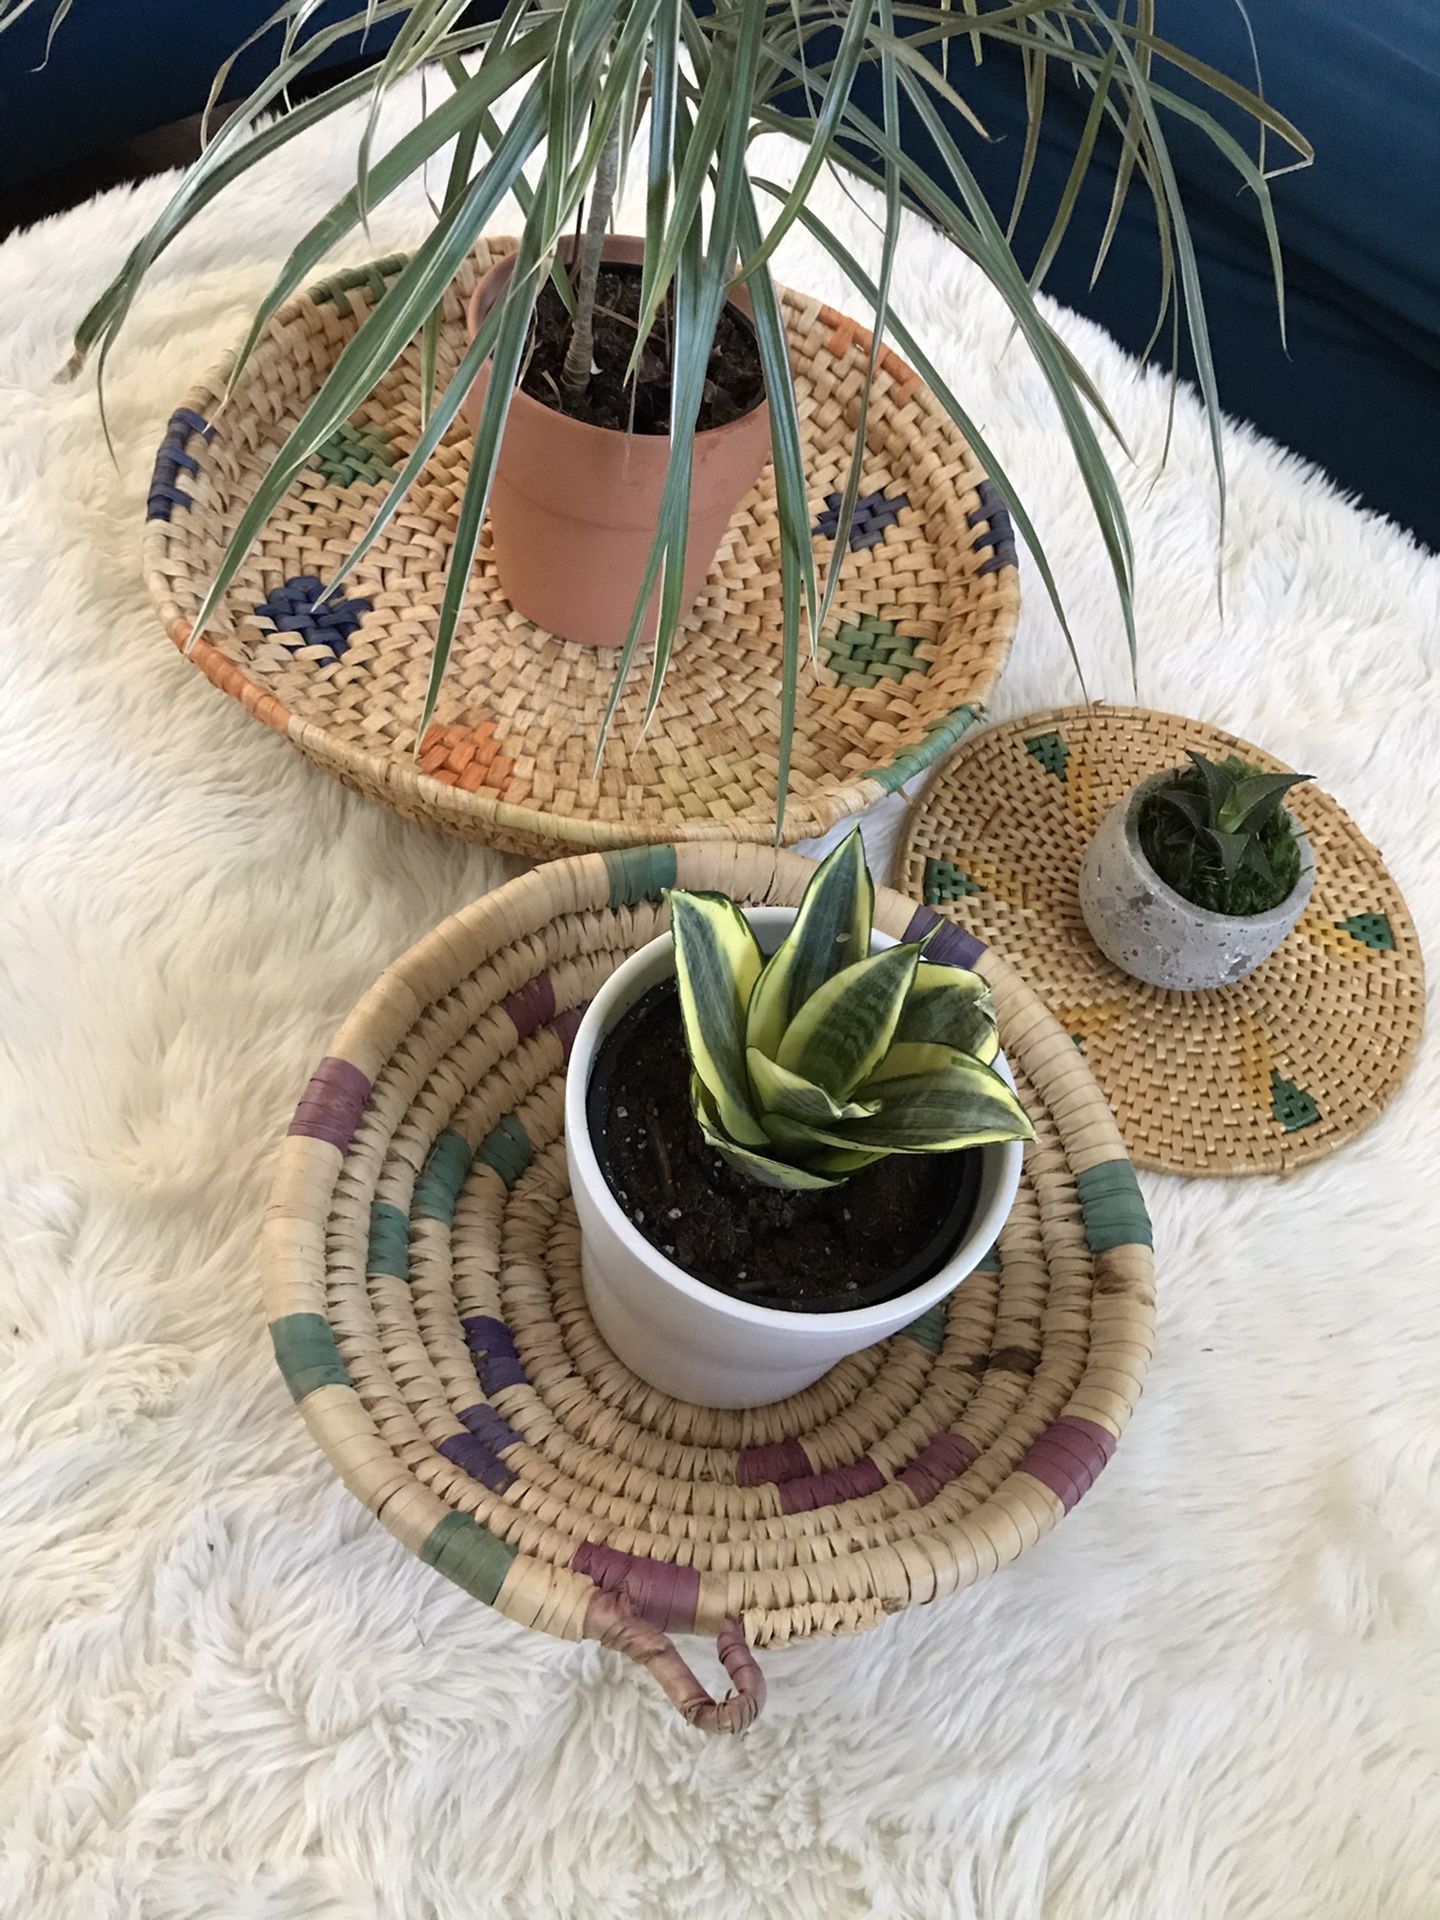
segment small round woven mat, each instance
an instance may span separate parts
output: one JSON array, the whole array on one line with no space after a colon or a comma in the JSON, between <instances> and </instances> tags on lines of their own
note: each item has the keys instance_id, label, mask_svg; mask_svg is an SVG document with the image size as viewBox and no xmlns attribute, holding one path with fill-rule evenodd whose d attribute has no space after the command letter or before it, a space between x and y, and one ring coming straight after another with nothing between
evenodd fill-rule
<instances>
[{"instance_id":1,"label":"small round woven mat","mask_svg":"<svg viewBox=\"0 0 1440 1920\"><path fill-rule=\"evenodd\" d=\"M458 420L339 600L316 607L321 585L366 529L419 434L419 343L414 341L288 492L190 658L212 682L353 788L402 813L474 840L533 855L692 837L767 842L773 837L781 680L779 531L770 466L737 511L702 598L677 641L654 722L643 729L648 660L637 658L597 779L590 766L616 656L557 640L517 615L501 594L485 532L436 719L416 762L415 735L472 442ZM885 349L867 420L867 461L828 633L800 676L786 835L814 836L897 788L950 748L990 698L1012 644L1019 585L1010 519L968 445L917 375ZM165 630L182 649L232 530L282 441L403 258L336 275L283 308L221 413L228 361L191 392L169 421L147 503L145 573ZM871 336L813 299L786 292L784 307L802 424L817 565L828 568ZM480 246L447 295L436 365L443 386L464 350L464 302L478 275L511 240Z\"/></svg>"},{"instance_id":2,"label":"small round woven mat","mask_svg":"<svg viewBox=\"0 0 1440 1920\"><path fill-rule=\"evenodd\" d=\"M1176 994L1142 985L1108 962L1090 938L1078 902L1078 873L1087 844L1106 812L1145 775L1183 763L1190 747L1220 759L1233 752L1266 770L1286 770L1258 747L1205 723L1143 710L1099 706L1055 709L995 727L975 737L938 772L913 812L900 860L900 884L977 935L997 942L1068 1030L1110 1102L1136 1165L1189 1175L1287 1172L1322 1157L1366 1127L1401 1084L1413 1056L1423 1020L1423 966L1413 922L1379 855L1330 796L1310 782L1288 796L1315 849L1316 879L1311 900L1292 937L1247 980L1213 991Z\"/></svg>"},{"instance_id":3,"label":"small round woven mat","mask_svg":"<svg viewBox=\"0 0 1440 1920\"><path fill-rule=\"evenodd\" d=\"M564 1061L584 1004L619 961L666 926L663 887L718 888L747 903L797 904L814 867L784 851L685 844L589 855L541 867L456 915L384 973L343 1027L306 1090L281 1151L264 1231L264 1288L276 1355L313 1435L351 1489L413 1552L524 1625L569 1638L594 1637L642 1660L696 1724L739 1726L761 1696L748 1647L869 1628L894 1611L960 1590L1014 1559L1054 1526L1103 1469L1139 1395L1154 1337L1150 1225L1112 1116L1070 1039L1006 962L898 894L879 889L875 924L898 937L935 929L931 955L982 971L994 989L1004 1044L1036 1127L1018 1199L996 1250L948 1301L893 1338L838 1365L813 1388L769 1408L725 1413L672 1401L628 1373L600 1341L585 1307L561 1131ZM667 1636L713 1632L740 1693L718 1706L704 1695Z\"/></svg>"}]
</instances>

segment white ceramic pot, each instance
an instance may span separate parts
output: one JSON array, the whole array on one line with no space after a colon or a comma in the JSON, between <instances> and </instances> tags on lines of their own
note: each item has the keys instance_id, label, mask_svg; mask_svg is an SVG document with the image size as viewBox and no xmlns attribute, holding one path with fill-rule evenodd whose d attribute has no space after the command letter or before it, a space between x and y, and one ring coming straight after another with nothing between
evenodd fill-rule
<instances>
[{"instance_id":1,"label":"white ceramic pot","mask_svg":"<svg viewBox=\"0 0 1440 1920\"><path fill-rule=\"evenodd\" d=\"M645 1381L677 1399L714 1407L735 1408L769 1404L811 1385L837 1361L894 1333L952 1292L993 1246L1014 1202L1024 1152L1020 1142L984 1146L975 1212L949 1260L934 1276L899 1297L856 1310L818 1313L778 1310L736 1299L693 1278L645 1239L616 1202L599 1164L587 1127L586 1094L598 1050L609 1029L654 985L674 973L671 937L667 932L638 951L618 968L590 1004L575 1036L565 1086L565 1136L569 1175L582 1236L582 1273L589 1309L600 1333L620 1359ZM759 908L746 911L763 950L772 952L795 917L793 908ZM874 933L871 951L895 944L889 935ZM1013 1088L1013 1079L1002 1054L994 1064Z\"/></svg>"},{"instance_id":2,"label":"white ceramic pot","mask_svg":"<svg viewBox=\"0 0 1440 1920\"><path fill-rule=\"evenodd\" d=\"M1248 916L1223 915L1197 906L1168 885L1154 870L1141 847L1138 826L1141 808L1151 792L1174 775L1165 769L1143 781L1106 815L1085 854L1079 878L1080 906L1090 933L1106 957L1132 977L1161 989L1187 991L1210 989L1233 983L1253 972L1293 930L1310 897L1314 881L1314 858L1306 835L1291 815L1301 860L1300 876L1287 898L1265 913Z\"/></svg>"}]
</instances>

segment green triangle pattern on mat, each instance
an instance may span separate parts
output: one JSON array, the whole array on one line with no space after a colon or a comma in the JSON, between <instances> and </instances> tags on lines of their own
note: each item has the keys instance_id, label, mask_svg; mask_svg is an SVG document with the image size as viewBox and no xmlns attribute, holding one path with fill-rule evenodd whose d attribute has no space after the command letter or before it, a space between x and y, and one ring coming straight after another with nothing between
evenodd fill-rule
<instances>
[{"instance_id":1,"label":"green triangle pattern on mat","mask_svg":"<svg viewBox=\"0 0 1440 1920\"><path fill-rule=\"evenodd\" d=\"M1376 912L1356 914L1335 923L1338 929L1346 932L1362 944L1377 951L1395 951L1395 942L1392 928L1388 919L1384 914Z\"/></svg>"},{"instance_id":2,"label":"green triangle pattern on mat","mask_svg":"<svg viewBox=\"0 0 1440 1920\"><path fill-rule=\"evenodd\" d=\"M932 907L981 892L982 888L957 866L948 860L927 858L924 871L924 900Z\"/></svg>"},{"instance_id":3,"label":"green triangle pattern on mat","mask_svg":"<svg viewBox=\"0 0 1440 1920\"><path fill-rule=\"evenodd\" d=\"M343 488L362 482L374 484L395 478L397 472L390 441L376 429L366 426L356 428L348 422L343 422L315 453L314 460L328 483Z\"/></svg>"},{"instance_id":4,"label":"green triangle pattern on mat","mask_svg":"<svg viewBox=\"0 0 1440 1920\"><path fill-rule=\"evenodd\" d=\"M1272 1112L1276 1121L1286 1133L1297 1131L1317 1122L1321 1116L1319 1107L1308 1093L1272 1070L1271 1081Z\"/></svg>"},{"instance_id":5,"label":"green triangle pattern on mat","mask_svg":"<svg viewBox=\"0 0 1440 1920\"><path fill-rule=\"evenodd\" d=\"M1062 735L1056 730L1028 738L1024 744L1027 752L1044 770L1063 781L1066 777L1067 759L1067 749Z\"/></svg>"}]
</instances>

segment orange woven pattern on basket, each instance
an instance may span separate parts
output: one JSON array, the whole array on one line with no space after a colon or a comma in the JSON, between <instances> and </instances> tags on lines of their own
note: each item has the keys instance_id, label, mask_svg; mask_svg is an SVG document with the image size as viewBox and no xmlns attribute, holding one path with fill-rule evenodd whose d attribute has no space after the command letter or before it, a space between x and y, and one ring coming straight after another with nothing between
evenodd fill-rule
<instances>
[{"instance_id":1,"label":"orange woven pattern on basket","mask_svg":"<svg viewBox=\"0 0 1440 1920\"><path fill-rule=\"evenodd\" d=\"M335 607L318 601L323 581L364 532L419 432L419 346L414 342L287 494L191 658L213 681L350 786L413 817L477 840L533 855L687 837L766 841L773 835L780 689L780 569L773 473L769 468L736 513L702 599L676 645L655 721L641 734L648 665L638 658L598 777L591 774L595 739L614 671L614 656L562 642L531 626L502 598L485 535L433 732L416 761L415 737L471 441L458 421ZM900 785L952 746L990 698L1013 639L1019 591L1010 518L964 440L915 373L885 350L870 408L860 510L845 553L830 628L801 677L786 835L814 835ZM213 427L227 368L217 369L171 417L147 503L146 575L166 630L182 648L233 527L284 438L400 261L392 258L320 284L280 313ZM803 426L817 561L828 566L870 341L863 327L790 292L783 299ZM447 296L437 365L446 382L464 345L463 305L478 273L513 242L483 244Z\"/></svg>"},{"instance_id":2,"label":"orange woven pattern on basket","mask_svg":"<svg viewBox=\"0 0 1440 1920\"><path fill-rule=\"evenodd\" d=\"M1219 760L1233 753L1270 772L1287 770L1261 749L1205 723L1141 709L1057 708L977 734L936 774L912 818L900 865L900 884L1005 952L1069 1031L1110 1102L1137 1165L1187 1174L1279 1173L1321 1158L1369 1124L1399 1086L1412 1060L1423 1020L1423 964L1412 920L1377 851L1318 784L1302 784L1286 798L1310 839L1316 861L1315 891L1294 933L1254 974L1232 986L1190 994L1144 986L1114 966L1095 948L1080 911L1077 883L1083 854L1101 820L1144 776L1184 763L1191 747Z\"/></svg>"},{"instance_id":3,"label":"orange woven pattern on basket","mask_svg":"<svg viewBox=\"0 0 1440 1920\"><path fill-rule=\"evenodd\" d=\"M279 1159L264 1238L264 1295L278 1358L312 1432L350 1488L414 1551L510 1617L559 1636L613 1638L620 1597L650 1633L645 1663L675 1659L668 1632L717 1632L728 1665L754 1646L872 1627L896 1610L958 1591L1014 1559L1056 1524L1103 1470L1140 1393L1153 1339L1153 1263L1148 1219L1113 1119L1073 1041L1007 963L896 893L878 890L875 925L899 938L933 931L932 955L982 971L995 993L1003 1043L1036 1128L1017 1202L994 1252L949 1299L895 1338L842 1362L811 1389L771 1407L724 1413L669 1400L628 1373L601 1342L586 1310L561 1131L565 1055L583 1006L620 960L665 927L665 887L717 888L746 903L798 904L813 867L784 851L680 845L609 852L541 867L454 916L385 973L343 1027L307 1089Z\"/></svg>"}]
</instances>

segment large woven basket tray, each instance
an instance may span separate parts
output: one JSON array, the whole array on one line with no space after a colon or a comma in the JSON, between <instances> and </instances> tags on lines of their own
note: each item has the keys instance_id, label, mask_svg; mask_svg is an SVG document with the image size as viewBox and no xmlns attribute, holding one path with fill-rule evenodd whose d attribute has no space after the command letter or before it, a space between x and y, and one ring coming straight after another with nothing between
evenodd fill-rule
<instances>
[{"instance_id":1,"label":"large woven basket tray","mask_svg":"<svg viewBox=\"0 0 1440 1920\"><path fill-rule=\"evenodd\" d=\"M727 1413L674 1402L631 1376L602 1344L586 1312L561 1134L564 1061L583 1005L621 959L665 927L664 886L719 888L745 903L797 904L813 868L798 856L764 849L681 845L587 855L537 869L454 916L384 973L344 1025L308 1086L281 1150L264 1230L264 1296L277 1358L311 1432L349 1488L421 1558L516 1621L565 1638L595 1637L643 1662L693 1724L738 1731L759 1711L764 1686L749 1648L872 1627L897 1610L957 1592L1008 1564L1057 1524L1105 1466L1138 1397L1154 1339L1150 1224L1112 1117L1072 1041L1008 964L960 930L888 889L877 891L876 926L898 937L935 931L930 956L979 969L994 990L1004 1045L1036 1127L1018 1198L996 1249L952 1296L896 1337L839 1364L813 1388L771 1407ZM737 1691L720 1704L707 1697L668 1636L713 1633Z\"/></svg>"},{"instance_id":2,"label":"large woven basket tray","mask_svg":"<svg viewBox=\"0 0 1440 1920\"><path fill-rule=\"evenodd\" d=\"M641 731L649 661L638 659L597 779L591 763L615 656L557 640L519 617L502 597L485 534L435 725L417 759L415 738L471 442L457 422L337 604L315 606L320 588L366 528L419 432L419 346L414 342L290 490L233 585L208 634L191 645L193 622L237 519L280 445L401 259L392 258L319 284L280 312L223 410L228 361L197 386L171 418L148 497L144 568L165 630L212 682L346 784L404 814L475 840L534 855L693 837L768 842L774 829L781 660L779 537L770 467L737 511L701 601L676 644L656 718ZM916 374L885 350L870 411L861 498L828 631L801 677L786 836L816 835L910 779L954 743L990 699L1013 638L1019 590L1010 520L970 449ZM787 293L785 314L801 409L817 564L830 564L837 502L850 459L869 334L815 301ZM510 241L483 244L446 297L438 373L447 381L464 346L463 303L478 274Z\"/></svg>"}]
</instances>

